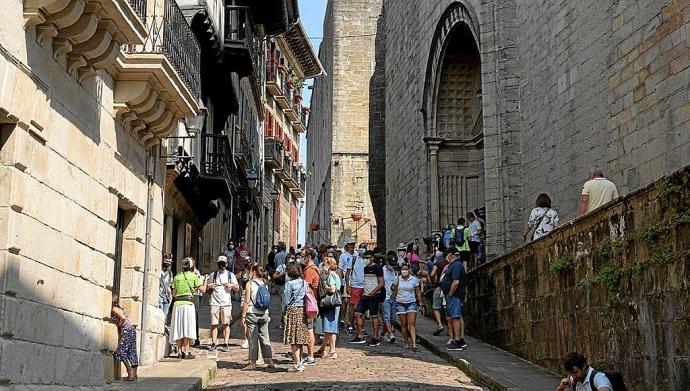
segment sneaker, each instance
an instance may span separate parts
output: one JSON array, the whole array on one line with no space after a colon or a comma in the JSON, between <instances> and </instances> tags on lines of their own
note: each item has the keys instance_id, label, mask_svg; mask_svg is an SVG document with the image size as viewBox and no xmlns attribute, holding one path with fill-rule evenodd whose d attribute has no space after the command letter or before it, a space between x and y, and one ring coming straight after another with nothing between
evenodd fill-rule
<instances>
[{"instance_id":1,"label":"sneaker","mask_svg":"<svg viewBox=\"0 0 690 391\"><path fill-rule=\"evenodd\" d=\"M248 349L249 347L249 345L248 340L245 339L242 344L241 347L243 349Z\"/></svg>"},{"instance_id":2,"label":"sneaker","mask_svg":"<svg viewBox=\"0 0 690 391\"><path fill-rule=\"evenodd\" d=\"M215 351L217 348L218 347L214 344L216 343L212 343L209 348L210 351Z\"/></svg>"},{"instance_id":3,"label":"sneaker","mask_svg":"<svg viewBox=\"0 0 690 391\"><path fill-rule=\"evenodd\" d=\"M316 363L315 359L312 357L307 357L302 361L301 365L315 365Z\"/></svg>"},{"instance_id":4,"label":"sneaker","mask_svg":"<svg viewBox=\"0 0 690 391\"><path fill-rule=\"evenodd\" d=\"M196 357L191 353L189 353L183 358L188 359L193 359Z\"/></svg>"},{"instance_id":5,"label":"sneaker","mask_svg":"<svg viewBox=\"0 0 690 391\"><path fill-rule=\"evenodd\" d=\"M304 366L300 364L299 366L294 366L294 365L288 369L288 372L303 372L305 368L304 367Z\"/></svg>"},{"instance_id":6,"label":"sneaker","mask_svg":"<svg viewBox=\"0 0 690 391\"><path fill-rule=\"evenodd\" d=\"M438 336L442 334L444 332L444 328L442 327L440 328L439 328L435 331L433 333L434 336Z\"/></svg>"},{"instance_id":7,"label":"sneaker","mask_svg":"<svg viewBox=\"0 0 690 391\"><path fill-rule=\"evenodd\" d=\"M387 343L390 343L390 338L387 334L383 336L383 341Z\"/></svg>"},{"instance_id":8,"label":"sneaker","mask_svg":"<svg viewBox=\"0 0 690 391\"><path fill-rule=\"evenodd\" d=\"M355 337L353 340L349 341L349 343L354 344L362 344L366 343L365 339L360 337Z\"/></svg>"},{"instance_id":9,"label":"sneaker","mask_svg":"<svg viewBox=\"0 0 690 391\"><path fill-rule=\"evenodd\" d=\"M179 354L178 353L178 358L180 359L184 359L186 358L186 354L183 352Z\"/></svg>"},{"instance_id":10,"label":"sneaker","mask_svg":"<svg viewBox=\"0 0 690 391\"><path fill-rule=\"evenodd\" d=\"M389 342L391 343L395 343L395 336L391 335L390 340Z\"/></svg>"},{"instance_id":11,"label":"sneaker","mask_svg":"<svg viewBox=\"0 0 690 391\"><path fill-rule=\"evenodd\" d=\"M225 343L227 344L222 345L224 346L219 347L219 350L223 352L228 352L229 350L229 344Z\"/></svg>"},{"instance_id":12,"label":"sneaker","mask_svg":"<svg viewBox=\"0 0 690 391\"><path fill-rule=\"evenodd\" d=\"M339 324L339 328L341 331L344 327L345 329L345 323L344 321L340 321Z\"/></svg>"},{"instance_id":13,"label":"sneaker","mask_svg":"<svg viewBox=\"0 0 690 391\"><path fill-rule=\"evenodd\" d=\"M372 338L368 345L370 347L375 347L380 345L380 340L373 338Z\"/></svg>"},{"instance_id":14,"label":"sneaker","mask_svg":"<svg viewBox=\"0 0 690 391\"><path fill-rule=\"evenodd\" d=\"M452 342L452 343L448 345L446 349L450 351L459 351L463 350L463 349L459 342L455 341Z\"/></svg>"},{"instance_id":15,"label":"sneaker","mask_svg":"<svg viewBox=\"0 0 690 391\"><path fill-rule=\"evenodd\" d=\"M446 342L446 346L447 344L448 346L454 343L454 341L452 338L450 339Z\"/></svg>"},{"instance_id":16,"label":"sneaker","mask_svg":"<svg viewBox=\"0 0 690 391\"><path fill-rule=\"evenodd\" d=\"M367 332L365 331L363 331L363 335L364 337L368 337L369 336Z\"/></svg>"},{"instance_id":17,"label":"sneaker","mask_svg":"<svg viewBox=\"0 0 690 391\"><path fill-rule=\"evenodd\" d=\"M458 342L460 346L464 349L466 349L468 345L467 344L465 340L463 339L465 338L461 338Z\"/></svg>"},{"instance_id":18,"label":"sneaker","mask_svg":"<svg viewBox=\"0 0 690 391\"><path fill-rule=\"evenodd\" d=\"M354 328L352 326L348 326L347 333L348 335L352 335L354 332Z\"/></svg>"}]
</instances>

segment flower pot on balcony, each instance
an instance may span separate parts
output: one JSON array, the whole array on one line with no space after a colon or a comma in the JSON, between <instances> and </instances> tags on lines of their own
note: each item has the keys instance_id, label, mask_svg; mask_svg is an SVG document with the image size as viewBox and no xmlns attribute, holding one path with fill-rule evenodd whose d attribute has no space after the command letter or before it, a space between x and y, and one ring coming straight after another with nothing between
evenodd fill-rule
<instances>
[{"instance_id":1,"label":"flower pot on balcony","mask_svg":"<svg viewBox=\"0 0 690 391\"><path fill-rule=\"evenodd\" d=\"M295 102L300 103L302 100L303 99L301 95L297 94L295 94L294 97Z\"/></svg>"},{"instance_id":2,"label":"flower pot on balcony","mask_svg":"<svg viewBox=\"0 0 690 391\"><path fill-rule=\"evenodd\" d=\"M355 212L357 213L352 213L351 216L352 220L356 222L361 220L363 218L363 214L360 212Z\"/></svg>"},{"instance_id":3,"label":"flower pot on balcony","mask_svg":"<svg viewBox=\"0 0 690 391\"><path fill-rule=\"evenodd\" d=\"M310 111L311 110L307 107L302 107L302 113L304 114L308 114Z\"/></svg>"},{"instance_id":4,"label":"flower pot on balcony","mask_svg":"<svg viewBox=\"0 0 690 391\"><path fill-rule=\"evenodd\" d=\"M286 85L287 83L288 87L292 89L294 85L294 82L291 80L287 80Z\"/></svg>"}]
</instances>

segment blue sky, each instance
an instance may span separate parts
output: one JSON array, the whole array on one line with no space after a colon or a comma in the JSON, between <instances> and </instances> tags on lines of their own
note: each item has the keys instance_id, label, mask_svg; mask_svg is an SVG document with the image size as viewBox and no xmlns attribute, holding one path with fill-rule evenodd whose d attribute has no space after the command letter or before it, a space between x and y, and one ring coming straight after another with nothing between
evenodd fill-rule
<instances>
[{"instance_id":1,"label":"blue sky","mask_svg":"<svg viewBox=\"0 0 690 391\"><path fill-rule=\"evenodd\" d=\"M303 25L313 47L316 54L318 54L318 49L321 41L324 16L328 0L299 0L299 6L300 18ZM299 218L298 239L298 243L304 243L306 231L306 208L302 208ZM300 160L306 163L306 136L302 133L301 138ZM306 88L303 93L305 107L310 107L311 91ZM313 80L308 80L306 83L307 87L313 84Z\"/></svg>"}]
</instances>

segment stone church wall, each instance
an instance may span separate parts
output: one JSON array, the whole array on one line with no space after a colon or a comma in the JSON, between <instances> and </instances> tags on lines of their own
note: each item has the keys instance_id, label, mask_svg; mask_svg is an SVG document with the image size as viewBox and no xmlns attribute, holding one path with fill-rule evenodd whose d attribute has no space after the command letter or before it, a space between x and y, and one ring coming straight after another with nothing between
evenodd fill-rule
<instances>
[{"instance_id":1,"label":"stone church wall","mask_svg":"<svg viewBox=\"0 0 690 391\"><path fill-rule=\"evenodd\" d=\"M542 192L549 193L563 221L576 217L578 200L588 169L597 164L618 185L621 195L642 187L690 162L690 106L687 92L690 81L690 42L689 38L690 8L687 1L667 0L549 2L479 1L399 2L390 0L385 2L385 72L386 242L395 243L427 235L432 231L431 224L412 224L408 222L427 221L431 212L428 152L423 140L428 134L423 102L429 70L435 70L429 59L439 23L450 5L462 4L476 22L481 60L483 127L484 187L489 255L497 255L521 243L520 232L537 195Z\"/></svg>"}]
</instances>

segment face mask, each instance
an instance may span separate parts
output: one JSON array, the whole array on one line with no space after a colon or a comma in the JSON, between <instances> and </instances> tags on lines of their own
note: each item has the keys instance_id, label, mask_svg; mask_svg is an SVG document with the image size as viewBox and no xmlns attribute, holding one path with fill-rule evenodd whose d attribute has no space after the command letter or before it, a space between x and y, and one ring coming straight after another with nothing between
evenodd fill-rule
<instances>
[{"instance_id":1,"label":"face mask","mask_svg":"<svg viewBox=\"0 0 690 391\"><path fill-rule=\"evenodd\" d=\"M401 273L402 276L405 277L409 276L409 270L402 270Z\"/></svg>"},{"instance_id":2,"label":"face mask","mask_svg":"<svg viewBox=\"0 0 690 391\"><path fill-rule=\"evenodd\" d=\"M304 258L300 257L299 257L297 261L298 264L303 265L305 264L305 262Z\"/></svg>"},{"instance_id":3,"label":"face mask","mask_svg":"<svg viewBox=\"0 0 690 391\"><path fill-rule=\"evenodd\" d=\"M365 249L361 248L359 250L358 248L358 253L360 256L365 255L363 254L367 251Z\"/></svg>"},{"instance_id":4,"label":"face mask","mask_svg":"<svg viewBox=\"0 0 690 391\"><path fill-rule=\"evenodd\" d=\"M364 260L365 265L367 265L367 266L371 264L373 262L370 259L366 258Z\"/></svg>"},{"instance_id":5,"label":"face mask","mask_svg":"<svg viewBox=\"0 0 690 391\"><path fill-rule=\"evenodd\" d=\"M398 257L400 258L404 258L405 254L405 252L403 251L399 251L398 253Z\"/></svg>"}]
</instances>

